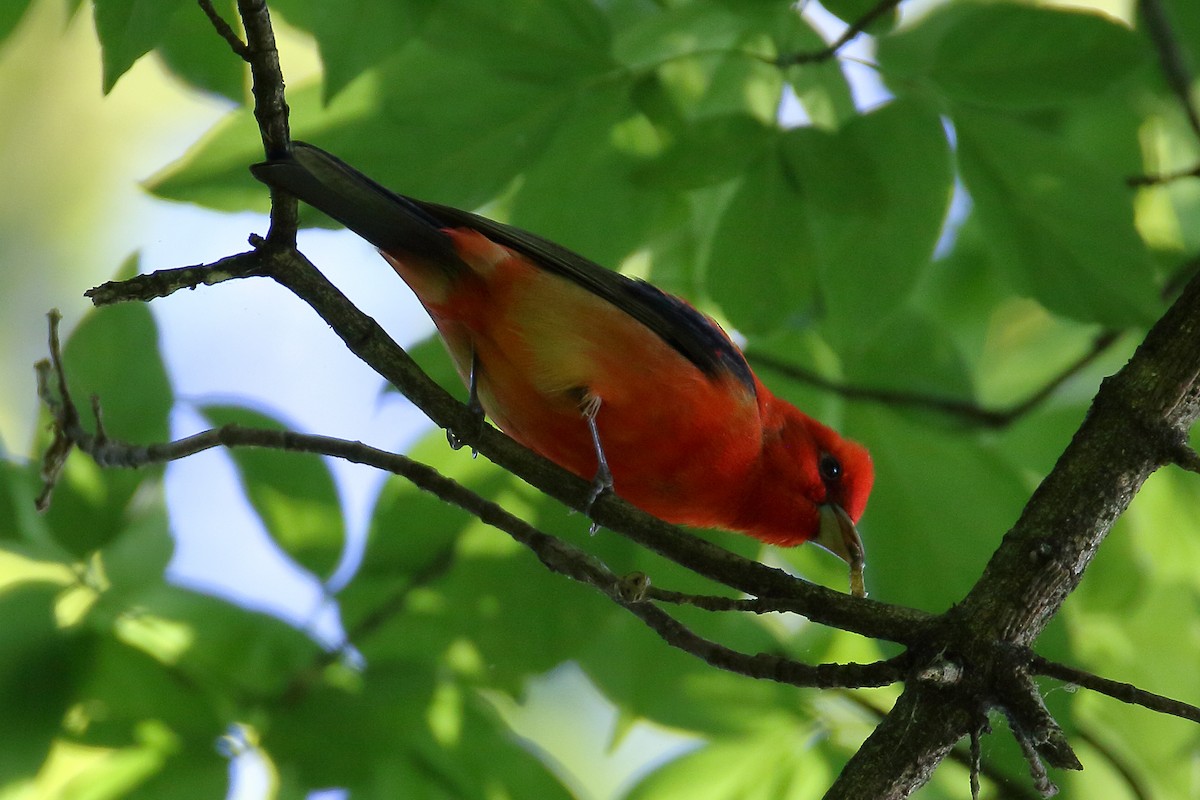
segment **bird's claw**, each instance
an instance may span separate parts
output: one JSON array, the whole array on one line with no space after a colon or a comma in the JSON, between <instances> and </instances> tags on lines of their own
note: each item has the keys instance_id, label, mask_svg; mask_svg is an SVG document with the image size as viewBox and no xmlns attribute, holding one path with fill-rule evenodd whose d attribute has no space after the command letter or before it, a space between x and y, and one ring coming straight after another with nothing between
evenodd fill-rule
<instances>
[{"instance_id":1,"label":"bird's claw","mask_svg":"<svg viewBox=\"0 0 1200 800\"><path fill-rule=\"evenodd\" d=\"M478 384L480 369L478 355L472 347L470 372L468 381L469 395L467 406L472 415L471 429L470 433L472 438L476 437L482 429L485 413L479 398ZM446 433L448 445L454 450L459 450L465 445L465 441L454 431L447 429ZM471 447L472 458L477 458L478 454L477 450Z\"/></svg>"},{"instance_id":2,"label":"bird's claw","mask_svg":"<svg viewBox=\"0 0 1200 800\"><path fill-rule=\"evenodd\" d=\"M482 408L476 405L470 405L469 407L472 413L472 421L469 426L470 428L468 438L473 439L477 437L481 431L483 426L485 416ZM446 429L446 436L447 442L452 450L458 450L467 445L466 442L456 431L450 429ZM471 449L472 458L476 458L478 454L477 450L472 446Z\"/></svg>"},{"instance_id":3,"label":"bird's claw","mask_svg":"<svg viewBox=\"0 0 1200 800\"><path fill-rule=\"evenodd\" d=\"M611 491L613 487L613 478L607 464L603 460L592 482L590 491L583 510L585 514L590 515L592 507L597 500L606 493ZM589 533L594 535L599 529L599 524L593 521L589 528Z\"/></svg>"}]
</instances>

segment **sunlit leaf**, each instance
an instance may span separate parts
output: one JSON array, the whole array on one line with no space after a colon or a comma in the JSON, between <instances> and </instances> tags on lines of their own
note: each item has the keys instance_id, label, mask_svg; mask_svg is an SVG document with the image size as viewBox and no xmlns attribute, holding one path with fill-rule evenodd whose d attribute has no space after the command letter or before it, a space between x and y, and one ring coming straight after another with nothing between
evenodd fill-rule
<instances>
[{"instance_id":1,"label":"sunlit leaf","mask_svg":"<svg viewBox=\"0 0 1200 800\"><path fill-rule=\"evenodd\" d=\"M822 753L815 748L818 739L799 725L786 727L765 726L757 735L729 741L719 741L685 755L656 770L640 782L627 797L631 800L648 800L684 797L706 800L735 797L747 800L800 800L817 796L831 782L833 774Z\"/></svg>"},{"instance_id":2,"label":"sunlit leaf","mask_svg":"<svg viewBox=\"0 0 1200 800\"><path fill-rule=\"evenodd\" d=\"M0 9L0 45L4 42L17 26L31 4L32 0L11 0Z\"/></svg>"},{"instance_id":3,"label":"sunlit leaf","mask_svg":"<svg viewBox=\"0 0 1200 800\"><path fill-rule=\"evenodd\" d=\"M264 613L245 609L222 600L178 587L160 584L148 588L135 598L139 613L123 619L117 627L118 638L178 670L190 680L212 691L268 697L279 696L322 656L322 651L311 638L285 622Z\"/></svg>"}]
</instances>

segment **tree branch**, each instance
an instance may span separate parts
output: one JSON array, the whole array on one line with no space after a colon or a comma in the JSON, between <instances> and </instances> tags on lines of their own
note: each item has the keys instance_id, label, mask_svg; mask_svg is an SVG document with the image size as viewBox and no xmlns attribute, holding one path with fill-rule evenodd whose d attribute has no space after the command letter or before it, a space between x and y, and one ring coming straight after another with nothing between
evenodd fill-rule
<instances>
[{"instance_id":1,"label":"tree branch","mask_svg":"<svg viewBox=\"0 0 1200 800\"><path fill-rule=\"evenodd\" d=\"M968 673L987 668L996 641L1027 646L1042 630L1080 580L1101 542L1151 472L1170 461L1175 447L1200 412L1200 278L1193 278L1121 371L1103 383L1081 428L1036 492L965 600L946 614L945 623L959 633L949 642L968 666ZM970 732L972 694L909 683L891 715L881 724L849 763L826 797L902 798L921 785L955 742ZM879 760L888 758L909 763L903 771L879 769Z\"/></svg>"},{"instance_id":2,"label":"tree branch","mask_svg":"<svg viewBox=\"0 0 1200 800\"><path fill-rule=\"evenodd\" d=\"M1072 667L1048 660L1035 654L1031 659L1029 667L1032 674L1050 677L1092 690L1129 704L1136 704L1160 713L1176 716L1200 724L1200 707L1144 690L1130 684L1109 679Z\"/></svg>"},{"instance_id":3,"label":"tree branch","mask_svg":"<svg viewBox=\"0 0 1200 800\"><path fill-rule=\"evenodd\" d=\"M68 452L73 446L92 457L99 466L133 468L177 460L213 448L252 447L329 456L380 469L403 477L419 488L501 530L528 549L551 571L591 586L639 618L668 644L683 650L720 669L797 686L858 688L884 686L902 680L907 659L903 656L870 664L831 664L809 665L768 653L748 655L703 638L645 599L630 598L621 581L600 559L535 527L423 463L355 441L277 430L248 428L231 424L167 443L133 445L108 437L100 427L94 435L85 429L68 392L57 329L60 315L50 313L50 360L38 363L39 387L54 419L55 451ZM57 474L48 479L46 496ZM388 614L391 604L380 611Z\"/></svg>"},{"instance_id":4,"label":"tree branch","mask_svg":"<svg viewBox=\"0 0 1200 800\"><path fill-rule=\"evenodd\" d=\"M841 36L827 47L820 50L803 53L783 54L776 59L776 64L781 67L786 67L824 61L833 57L848 43L878 19L899 5L902 0L882 0L847 27Z\"/></svg>"},{"instance_id":5,"label":"tree branch","mask_svg":"<svg viewBox=\"0 0 1200 800\"><path fill-rule=\"evenodd\" d=\"M284 82L266 0L238 0L238 8L246 33L252 79L252 93L254 100L254 114L259 126L265 154L268 158L281 157L289 152L291 145L289 125L289 110L284 93ZM269 238L277 244L294 246L298 225L298 200L282 190L272 189Z\"/></svg>"},{"instance_id":6,"label":"tree branch","mask_svg":"<svg viewBox=\"0 0 1200 800\"><path fill-rule=\"evenodd\" d=\"M982 759L979 764L978 772L992 783L996 798L1000 800L1033 800L1041 796L1018 782L1014 776L1007 774L990 761ZM881 721L889 712L871 702L859 692L842 691L843 696ZM948 757L970 772L975 753L956 747L949 751ZM990 726L985 725L980 732L984 735L991 733ZM981 722L986 723L986 717Z\"/></svg>"},{"instance_id":7,"label":"tree branch","mask_svg":"<svg viewBox=\"0 0 1200 800\"><path fill-rule=\"evenodd\" d=\"M182 289L194 289L201 285L213 285L229 280L262 275L261 260L257 251L249 251L220 259L212 263L160 270L150 273L140 274L124 281L109 281L86 291L85 295L98 307L128 301L147 302L170 295Z\"/></svg>"},{"instance_id":8,"label":"tree branch","mask_svg":"<svg viewBox=\"0 0 1200 800\"><path fill-rule=\"evenodd\" d=\"M231 49L238 57L247 62L251 60L250 48L240 38L227 21L223 19L213 6L211 0L198 0L200 6L217 32L229 45Z\"/></svg>"}]
</instances>

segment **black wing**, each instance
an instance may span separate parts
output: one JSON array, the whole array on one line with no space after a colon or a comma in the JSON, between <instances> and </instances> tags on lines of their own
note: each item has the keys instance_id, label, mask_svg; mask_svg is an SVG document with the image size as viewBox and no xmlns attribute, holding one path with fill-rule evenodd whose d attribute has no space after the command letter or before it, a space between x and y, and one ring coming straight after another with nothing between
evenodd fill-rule
<instances>
[{"instance_id":1,"label":"black wing","mask_svg":"<svg viewBox=\"0 0 1200 800\"><path fill-rule=\"evenodd\" d=\"M640 280L633 279L603 267L555 243L521 229L496 222L462 210L402 196L388 190L330 154L310 145L295 141L293 156L252 166L253 175L269 185L282 188L334 218L382 250L394 253L415 253L452 268L461 262L442 228L468 228L478 230L492 240L522 254L541 267L571 281L622 309L655 333L708 376L732 373L752 394L756 391L754 377L742 353L716 324L682 300Z\"/></svg>"}]
</instances>

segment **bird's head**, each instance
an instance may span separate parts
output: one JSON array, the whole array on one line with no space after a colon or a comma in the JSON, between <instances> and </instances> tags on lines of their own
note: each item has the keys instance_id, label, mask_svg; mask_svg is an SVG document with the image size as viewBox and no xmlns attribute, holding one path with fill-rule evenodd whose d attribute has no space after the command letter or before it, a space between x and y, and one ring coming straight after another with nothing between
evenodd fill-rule
<instances>
[{"instance_id":1,"label":"bird's head","mask_svg":"<svg viewBox=\"0 0 1200 800\"><path fill-rule=\"evenodd\" d=\"M765 541L789 547L811 540L850 564L852 593L862 596L863 592L861 573L864 561L864 551L856 526L864 511L874 480L872 460L866 448L807 416L786 402L769 396L763 406L764 430L759 487L743 512L746 531Z\"/></svg>"}]
</instances>

